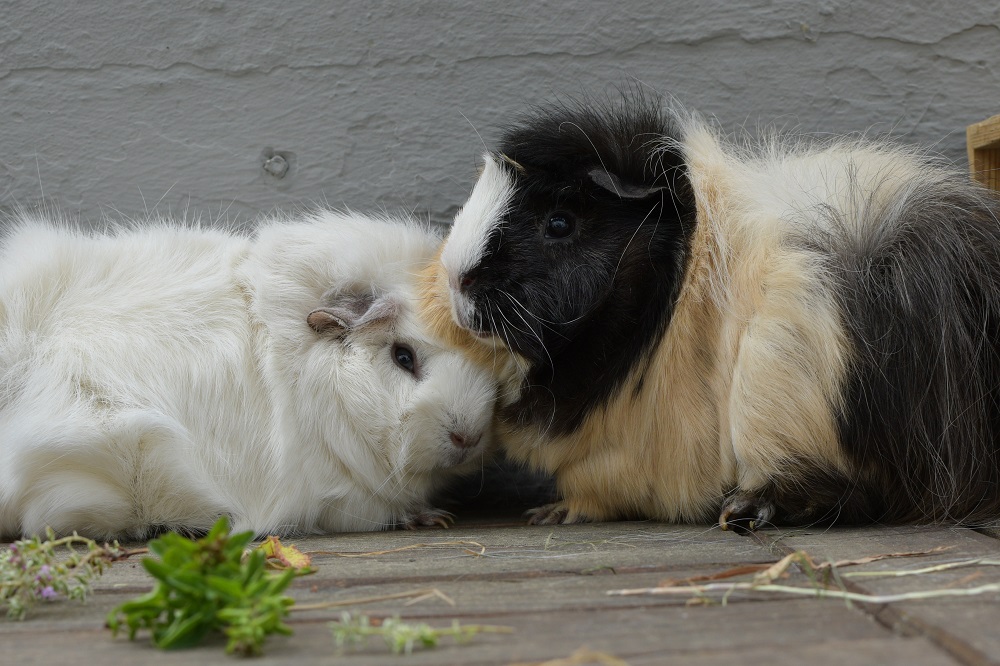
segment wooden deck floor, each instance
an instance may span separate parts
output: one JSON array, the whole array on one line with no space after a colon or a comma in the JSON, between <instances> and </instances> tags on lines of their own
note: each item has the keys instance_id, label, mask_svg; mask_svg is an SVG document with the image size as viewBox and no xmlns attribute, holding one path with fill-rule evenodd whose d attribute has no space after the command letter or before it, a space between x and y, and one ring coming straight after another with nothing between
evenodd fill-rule
<instances>
[{"instance_id":1,"label":"wooden deck floor","mask_svg":"<svg viewBox=\"0 0 1000 666\"><path fill-rule=\"evenodd\" d=\"M441 647L396 657L375 640L365 649L338 657L327 625L342 609L295 611L290 621L296 635L271 639L258 663L336 664L467 664L552 663L705 664L1000 664L1000 593L880 605L848 604L843 601L753 594L733 595L726 604L690 605L685 599L662 596L608 596L608 590L654 586L664 579L714 574L742 564L772 562L794 549L804 549L818 560L837 560L950 546L948 550L922 557L883 560L850 568L854 571L900 570L971 558L1000 558L1000 540L971 530L936 527L769 531L748 538L710 528L642 522L532 528L509 521L460 522L454 529L355 534L290 540L304 550L368 556L313 555L318 573L297 580L291 592L299 604L347 600L350 608L379 618L393 615L446 627L453 619L513 627L512 635L481 635L470 644L456 645L446 638ZM0 621L0 664L100 663L191 664L226 663L221 642L184 652L162 653L144 641L113 640L102 626L104 615L117 603L150 589L150 580L136 561L116 564L99 582L87 604L55 603L42 606L25 622ZM907 577L845 579L850 590L882 594L941 588L968 588L1000 582L1000 567L980 566ZM431 588L441 591L454 605L440 597L371 601L362 599ZM583 647L604 656L591 659L567 659ZM806 575L795 571L784 583L804 582ZM415 548L374 554L407 546Z\"/></svg>"}]
</instances>

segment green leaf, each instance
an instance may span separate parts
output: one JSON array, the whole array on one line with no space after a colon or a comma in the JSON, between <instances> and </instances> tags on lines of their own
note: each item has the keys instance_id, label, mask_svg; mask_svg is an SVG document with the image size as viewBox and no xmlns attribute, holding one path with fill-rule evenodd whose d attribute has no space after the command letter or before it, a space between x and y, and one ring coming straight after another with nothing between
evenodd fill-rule
<instances>
[{"instance_id":1,"label":"green leaf","mask_svg":"<svg viewBox=\"0 0 1000 666\"><path fill-rule=\"evenodd\" d=\"M243 654L258 654L269 633L290 634L292 629L282 622L294 600L282 594L296 574L291 569L277 576L266 571L264 553L253 550L246 561L242 561L244 551L252 539L252 533L228 534L228 521L223 516L204 537L194 541L169 532L150 543L150 548L160 559L145 558L143 565L157 582L152 592L124 603L108 614L108 626L116 631L123 623L129 627L129 637L134 639L137 629L148 628L155 645L168 650L198 644L210 633L223 632L229 639L228 649Z\"/></svg>"},{"instance_id":2,"label":"green leaf","mask_svg":"<svg viewBox=\"0 0 1000 666\"><path fill-rule=\"evenodd\" d=\"M200 613L180 621L176 621L167 626L166 630L159 634L154 640L157 647L164 649L176 649L194 646L201 642L212 628L211 616Z\"/></svg>"},{"instance_id":3,"label":"green leaf","mask_svg":"<svg viewBox=\"0 0 1000 666\"><path fill-rule=\"evenodd\" d=\"M238 551L242 557L242 552L246 549L253 540L254 535L253 532L242 532L230 536L226 548L230 550Z\"/></svg>"},{"instance_id":4,"label":"green leaf","mask_svg":"<svg viewBox=\"0 0 1000 666\"><path fill-rule=\"evenodd\" d=\"M243 595L243 588L238 581L225 578L217 575L205 576L205 584L210 588L218 592L223 596L225 601L230 602L240 599Z\"/></svg>"},{"instance_id":5,"label":"green leaf","mask_svg":"<svg viewBox=\"0 0 1000 666\"><path fill-rule=\"evenodd\" d=\"M159 580L163 580L172 574L172 568L165 565L161 562L150 558L144 558L142 561L142 565L150 575Z\"/></svg>"},{"instance_id":6,"label":"green leaf","mask_svg":"<svg viewBox=\"0 0 1000 666\"><path fill-rule=\"evenodd\" d=\"M197 597L203 597L206 587L203 577L199 576L197 572L178 571L166 574L168 575L162 580L176 591Z\"/></svg>"},{"instance_id":7,"label":"green leaf","mask_svg":"<svg viewBox=\"0 0 1000 666\"><path fill-rule=\"evenodd\" d=\"M216 522L203 540L206 541L216 541L228 535L229 531L229 525L228 516L222 515Z\"/></svg>"}]
</instances>

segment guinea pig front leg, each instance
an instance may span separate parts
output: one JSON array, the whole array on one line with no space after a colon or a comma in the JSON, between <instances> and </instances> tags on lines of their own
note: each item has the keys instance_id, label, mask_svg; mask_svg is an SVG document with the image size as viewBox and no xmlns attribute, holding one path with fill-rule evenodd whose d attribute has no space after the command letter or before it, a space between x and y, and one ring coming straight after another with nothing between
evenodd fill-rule
<instances>
[{"instance_id":1,"label":"guinea pig front leg","mask_svg":"<svg viewBox=\"0 0 1000 666\"><path fill-rule=\"evenodd\" d=\"M624 517L625 513L619 508L617 495L607 489L628 486L623 480L618 466L626 456L612 456L608 459L583 458L576 463L564 466L555 477L557 494L557 501L528 510L525 514L530 525L543 525L572 524L604 521Z\"/></svg>"},{"instance_id":2,"label":"guinea pig front leg","mask_svg":"<svg viewBox=\"0 0 1000 666\"><path fill-rule=\"evenodd\" d=\"M592 445L589 454L576 453L587 437L605 437L606 433L600 429L596 434L577 433L551 443L549 448L563 447L558 457L562 463L555 472L555 501L529 510L525 513L531 525L552 525L610 521L642 516L642 508L629 503L630 498L643 496L647 489L644 478L636 474L635 449L622 451L622 447ZM556 465L546 465L543 469L554 470ZM644 481L637 485L636 479Z\"/></svg>"},{"instance_id":3,"label":"guinea pig front leg","mask_svg":"<svg viewBox=\"0 0 1000 666\"><path fill-rule=\"evenodd\" d=\"M754 490L737 490L728 496L720 513L719 524L724 529L730 529L738 533L747 533L770 523L796 525L837 522L843 524L866 522L880 515L884 509L878 483L857 474L850 475L816 464L811 466L792 464L794 471L786 469L783 477Z\"/></svg>"},{"instance_id":4,"label":"guinea pig front leg","mask_svg":"<svg viewBox=\"0 0 1000 666\"><path fill-rule=\"evenodd\" d=\"M776 512L776 503L765 488L755 492L739 490L729 495L723 505L718 521L721 529L733 531L740 534L750 533L760 527L771 524Z\"/></svg>"},{"instance_id":5,"label":"guinea pig front leg","mask_svg":"<svg viewBox=\"0 0 1000 666\"><path fill-rule=\"evenodd\" d=\"M739 340L728 403L730 435L737 467L737 489L725 500L718 522L723 529L751 530L776 520L809 520L836 511L839 496L846 488L850 465L840 446L835 412L839 407L846 364L845 337L833 299L816 288L815 283L792 270L768 274L766 282L779 287L766 292Z\"/></svg>"}]
</instances>

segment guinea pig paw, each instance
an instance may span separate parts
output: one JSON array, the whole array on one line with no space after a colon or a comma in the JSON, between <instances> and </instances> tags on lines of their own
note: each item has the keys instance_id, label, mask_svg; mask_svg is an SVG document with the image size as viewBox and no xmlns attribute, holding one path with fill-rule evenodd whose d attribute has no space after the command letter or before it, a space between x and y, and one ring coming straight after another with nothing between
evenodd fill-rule
<instances>
[{"instance_id":1,"label":"guinea pig paw","mask_svg":"<svg viewBox=\"0 0 1000 666\"><path fill-rule=\"evenodd\" d=\"M449 529L454 523L455 519L455 515L445 510L428 507L406 516L402 522L402 525L405 529L414 530L425 527Z\"/></svg>"},{"instance_id":2,"label":"guinea pig paw","mask_svg":"<svg viewBox=\"0 0 1000 666\"><path fill-rule=\"evenodd\" d=\"M556 503L548 504L528 510L525 514L528 518L528 524L533 525L544 525L567 524L587 522L587 517L575 511L571 510L568 504L564 502L558 502Z\"/></svg>"},{"instance_id":3,"label":"guinea pig paw","mask_svg":"<svg viewBox=\"0 0 1000 666\"><path fill-rule=\"evenodd\" d=\"M728 498L722 509L719 519L719 525L722 530L731 530L739 534L748 534L769 523L774 516L776 511L774 503L769 500L747 492L740 492Z\"/></svg>"}]
</instances>

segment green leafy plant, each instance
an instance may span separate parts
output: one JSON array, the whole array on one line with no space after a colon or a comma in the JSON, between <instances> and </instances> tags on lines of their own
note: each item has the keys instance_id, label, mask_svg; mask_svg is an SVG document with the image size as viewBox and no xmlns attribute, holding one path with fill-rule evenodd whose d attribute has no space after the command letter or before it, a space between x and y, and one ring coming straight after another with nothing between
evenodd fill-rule
<instances>
[{"instance_id":1,"label":"green leafy plant","mask_svg":"<svg viewBox=\"0 0 1000 666\"><path fill-rule=\"evenodd\" d=\"M32 606L41 601L53 601L64 599L84 601L90 589L91 581L102 574L106 566L116 560L141 551L128 551L121 549L117 543L103 545L75 534L57 539L49 529L44 540L38 537L16 541L0 555L0 608L6 607L8 618L23 620ZM75 546L82 546L84 550L78 550Z\"/></svg>"},{"instance_id":2,"label":"green leafy plant","mask_svg":"<svg viewBox=\"0 0 1000 666\"><path fill-rule=\"evenodd\" d=\"M451 626L446 628L434 628L424 623L405 623L397 616L387 618L378 623L374 622L366 615L356 615L346 611L342 613L340 622L332 622L330 626L338 649L349 647L357 648L362 646L370 636L381 636L391 651L396 654L410 654L417 645L427 648L436 647L442 637L452 637L459 643L471 641L479 633L512 633L512 629L508 627L488 625L461 625L458 620L453 620Z\"/></svg>"},{"instance_id":3,"label":"green leafy plant","mask_svg":"<svg viewBox=\"0 0 1000 666\"><path fill-rule=\"evenodd\" d=\"M288 635L293 632L283 621L294 602L292 598L282 594L297 573L293 568L274 575L266 570L264 552L255 548L244 560L243 555L254 534L248 532L230 535L227 518L222 517L206 536L197 540L191 540L171 532L149 543L149 550L160 559L144 558L143 566L157 580L154 589L145 595L120 605L108 614L107 625L115 634L124 625L128 630L129 639L134 639L138 630L149 629L154 646L165 649L189 647L199 643L212 632L222 632L228 637L227 652L245 655L259 654L266 637L273 633Z\"/></svg>"}]
</instances>

